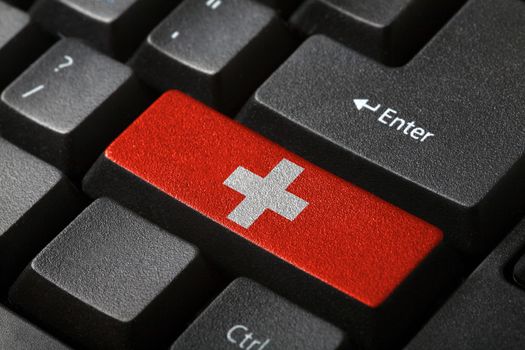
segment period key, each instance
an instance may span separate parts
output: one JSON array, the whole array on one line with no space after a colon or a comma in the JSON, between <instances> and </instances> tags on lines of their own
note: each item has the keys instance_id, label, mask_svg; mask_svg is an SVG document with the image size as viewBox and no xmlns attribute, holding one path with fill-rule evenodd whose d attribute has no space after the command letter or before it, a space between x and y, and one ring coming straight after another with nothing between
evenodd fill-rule
<instances>
[{"instance_id":1,"label":"period key","mask_svg":"<svg viewBox=\"0 0 525 350\"><path fill-rule=\"evenodd\" d=\"M263 283L300 306L347 330L356 341L366 346L376 346L378 341L400 339L451 279L447 267L450 261L446 247L442 243L443 234L441 230L318 167L180 92L172 91L165 94L110 145L84 179L84 190L93 197L111 197L198 246L206 256L233 276L245 276ZM404 322L394 322L402 314ZM419 291L416 295L406 292L411 290ZM331 300L320 304L318 300Z\"/></svg>"}]
</instances>

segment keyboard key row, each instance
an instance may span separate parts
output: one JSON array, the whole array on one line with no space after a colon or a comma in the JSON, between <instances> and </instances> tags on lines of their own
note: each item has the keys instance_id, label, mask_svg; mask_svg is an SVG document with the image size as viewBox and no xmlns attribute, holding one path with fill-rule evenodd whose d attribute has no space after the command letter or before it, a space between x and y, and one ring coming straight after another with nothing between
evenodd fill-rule
<instances>
[{"instance_id":1,"label":"keyboard key row","mask_svg":"<svg viewBox=\"0 0 525 350\"><path fill-rule=\"evenodd\" d=\"M97 1L75 0L38 0L31 9L31 15L33 19L51 33L83 39L87 41L99 50L119 58L126 58L133 52L149 31L162 17L168 10L177 4L178 0L109 0Z\"/></svg>"},{"instance_id":2,"label":"keyboard key row","mask_svg":"<svg viewBox=\"0 0 525 350\"><path fill-rule=\"evenodd\" d=\"M51 33L84 39L103 52L121 59L129 57L153 26L158 23L169 10L179 6L180 0L112 0L96 1L74 0L38 0L31 9L31 17ZM264 19L270 9L259 5L255 0L186 0L181 7L186 7L185 14L191 7L190 18L178 17L182 25L180 30L190 34L193 39L206 40L212 43L213 33L218 40L214 46L220 47L219 43L223 45L233 46L236 40L228 41L230 34L242 41L243 36L249 35L250 26L257 27ZM299 0L276 1L272 0L262 0L261 3L269 6L286 15L299 4ZM202 24L195 27L191 22L196 20ZM287 34L276 32L273 38L279 40L279 34ZM232 33L229 28L243 29ZM233 20L228 26L228 18ZM176 33L174 29L170 34Z\"/></svg>"},{"instance_id":3,"label":"keyboard key row","mask_svg":"<svg viewBox=\"0 0 525 350\"><path fill-rule=\"evenodd\" d=\"M281 21L270 9L251 1L240 1L214 4L203 1L186 1L177 6L175 11L152 33L135 58L134 67L143 79L160 91L171 88L181 89L212 106L228 112L235 111L245 100L249 93L283 60L293 47L292 39ZM84 97L78 104L83 111L93 112L92 115L76 115L77 110L56 110L71 97L55 93L48 97L44 92L58 90L32 80L55 78L42 64L43 58L19 80L29 80L27 89L11 97L12 101L3 101L7 108L4 128L5 137L56 166L74 178L83 174L101 148L121 130L116 125L126 125L131 114L118 111L116 117L107 118L107 110L118 103L113 96L103 103L93 98L101 107L94 111L83 105L93 99ZM103 25L127 22L120 17L136 16L144 6L157 9L162 6L157 3L138 0L124 0L116 2L91 4L75 0L62 1L50 0L40 0L33 9L32 14L37 21L54 20L62 16L39 16L39 11L54 11L67 13L68 20L62 22L74 25L81 25L83 20L75 20L76 15L88 20L97 20ZM87 72L73 70L77 65L71 55L65 54L55 63L53 70L69 73L67 78L73 80L74 91L85 86L85 82L73 78ZM137 101L136 94L123 87L112 95L125 95L126 101ZM29 27L29 17L17 10L9 9L17 13L11 18ZM119 70L116 65L102 64L97 82L105 73ZM58 123L70 123L79 126L66 132L57 129ZM78 35L97 47L97 36ZM114 126L110 127L100 121L101 117L116 121ZM220 28L212 38L209 33L209 27ZM219 39L225 37L236 38L225 45ZM96 134L86 131L89 126L103 131ZM94 53L87 54L87 61L100 56ZM117 30L105 30L106 34L121 33ZM34 100L38 108L26 108ZM283 2L283 6L298 5L291 2ZM265 63L255 65L253 57ZM105 90L102 86L89 86L89 88ZM188 28L181 30L173 29L174 25ZM420 131L417 127L413 131L416 138ZM203 62L203 57L211 57L210 62ZM187 37L181 36L181 32L193 34ZM212 56L209 52L213 46L216 50ZM266 5L277 6L270 0ZM127 108L132 103L122 103ZM191 45L185 45L185 37ZM42 95L45 101L34 95ZM51 32L61 32L55 28ZM50 51L46 56L54 56ZM35 137L27 137L29 132ZM52 119L48 112L54 113ZM210 69L214 72L210 78ZM247 15L254 13L258 16Z\"/></svg>"},{"instance_id":4,"label":"keyboard key row","mask_svg":"<svg viewBox=\"0 0 525 350\"><path fill-rule=\"evenodd\" d=\"M235 28L236 20L242 21L233 36L243 36L244 29L249 29L249 24L272 8L282 17L286 18L297 8L290 20L292 26L306 35L325 34L384 63L391 65L400 65L406 63L435 33L454 13L466 0L449 0L437 2L425 0L368 1L312 0L305 1L293 0L278 1L274 0L187 0L182 2L178 0L137 0L99 1L93 2L82 0L38 0L31 10L32 17L51 33L82 38L104 52L119 58L126 58L132 53L150 30L171 9L178 7L192 8L189 17L178 17L183 25L196 19L202 26L181 26L185 33L190 29L205 29L191 32L192 39L214 38L219 37L215 44L231 46L230 42L222 40L229 37L227 27L229 15L222 13L225 8L235 9L236 14L241 14L245 5L251 9L248 15L238 17L229 24ZM175 35L178 29L173 29L168 35ZM272 37L278 41L284 33ZM223 21L205 19L216 17ZM270 7L266 9L256 3ZM262 53L270 54L271 50Z\"/></svg>"}]
</instances>

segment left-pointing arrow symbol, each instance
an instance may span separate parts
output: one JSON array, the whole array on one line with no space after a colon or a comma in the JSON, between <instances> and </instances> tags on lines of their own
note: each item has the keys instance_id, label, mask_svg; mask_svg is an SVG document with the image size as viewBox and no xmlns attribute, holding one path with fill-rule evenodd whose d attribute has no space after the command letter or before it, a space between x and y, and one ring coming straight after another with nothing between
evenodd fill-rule
<instances>
[{"instance_id":1,"label":"left-pointing arrow symbol","mask_svg":"<svg viewBox=\"0 0 525 350\"><path fill-rule=\"evenodd\" d=\"M379 104L374 107L368 105L369 100L367 99L354 99L353 101L355 105L358 110L362 110L364 108L368 109L374 112L375 112L382 106Z\"/></svg>"}]
</instances>

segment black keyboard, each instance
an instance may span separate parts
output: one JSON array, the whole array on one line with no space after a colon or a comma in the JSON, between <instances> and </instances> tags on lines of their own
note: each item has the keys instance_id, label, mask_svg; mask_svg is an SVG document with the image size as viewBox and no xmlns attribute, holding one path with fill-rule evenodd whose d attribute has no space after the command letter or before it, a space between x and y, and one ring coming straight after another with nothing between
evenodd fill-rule
<instances>
[{"instance_id":1,"label":"black keyboard","mask_svg":"<svg viewBox=\"0 0 525 350\"><path fill-rule=\"evenodd\" d=\"M525 134L525 0L0 0L0 349L29 349L314 350L525 349Z\"/></svg>"}]
</instances>

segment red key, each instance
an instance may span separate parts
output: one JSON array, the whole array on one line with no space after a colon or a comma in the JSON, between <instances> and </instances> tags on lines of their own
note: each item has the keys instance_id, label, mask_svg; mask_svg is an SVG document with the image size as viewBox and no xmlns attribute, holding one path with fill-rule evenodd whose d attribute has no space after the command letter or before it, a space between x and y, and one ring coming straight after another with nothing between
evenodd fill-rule
<instances>
[{"instance_id":1,"label":"red key","mask_svg":"<svg viewBox=\"0 0 525 350\"><path fill-rule=\"evenodd\" d=\"M85 181L85 190L93 196L111 196L142 212L150 212L149 216L205 249L209 255L220 254L216 260L220 263L230 255L240 255L230 262L235 271L250 275L250 269L272 269L273 273L259 274L272 286L272 275L277 279L286 279L265 260L259 264L256 255L265 256L260 252L246 254L237 252L237 243L229 239L232 235L244 238L251 247L256 246L291 265L296 274L305 274L322 282L323 288L329 287L370 309L380 307L442 241L443 235L439 229L318 167L180 92L167 92L127 129L105 152ZM216 223L203 229L194 221L206 220L203 216ZM171 210L164 204L170 201L178 203ZM193 214L191 218L186 217L190 207ZM123 194L134 190L135 194Z\"/></svg>"}]
</instances>

